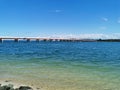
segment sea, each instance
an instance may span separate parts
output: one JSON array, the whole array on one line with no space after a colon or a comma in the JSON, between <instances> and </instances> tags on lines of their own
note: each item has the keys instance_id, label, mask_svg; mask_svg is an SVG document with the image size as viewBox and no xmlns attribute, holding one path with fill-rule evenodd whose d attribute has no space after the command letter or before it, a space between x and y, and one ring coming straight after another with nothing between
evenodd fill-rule
<instances>
[{"instance_id":1,"label":"sea","mask_svg":"<svg viewBox=\"0 0 120 90\"><path fill-rule=\"evenodd\" d=\"M10 80L14 82L20 83L33 86L40 90L120 90L120 42L41 42L37 42L33 41L29 42L21 41L17 42L11 41L5 41L2 43L0 43L0 80Z\"/></svg>"}]
</instances>

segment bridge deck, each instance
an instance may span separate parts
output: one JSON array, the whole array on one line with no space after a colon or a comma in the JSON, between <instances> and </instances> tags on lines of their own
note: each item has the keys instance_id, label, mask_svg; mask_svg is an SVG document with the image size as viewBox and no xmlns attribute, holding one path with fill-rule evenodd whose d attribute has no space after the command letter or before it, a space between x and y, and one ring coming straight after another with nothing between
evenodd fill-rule
<instances>
[{"instance_id":1,"label":"bridge deck","mask_svg":"<svg viewBox=\"0 0 120 90\"><path fill-rule=\"evenodd\" d=\"M31 38L27 37L27 38L13 37L0 37L0 42L4 41L5 40L15 40L13 41L18 42L20 40L26 40L27 42L31 42L29 41L34 40L38 42L39 41L59 41L62 42L60 41L71 42L120 42L120 39L75 39L71 38L73 39L69 38L71 39L56 38Z\"/></svg>"}]
</instances>

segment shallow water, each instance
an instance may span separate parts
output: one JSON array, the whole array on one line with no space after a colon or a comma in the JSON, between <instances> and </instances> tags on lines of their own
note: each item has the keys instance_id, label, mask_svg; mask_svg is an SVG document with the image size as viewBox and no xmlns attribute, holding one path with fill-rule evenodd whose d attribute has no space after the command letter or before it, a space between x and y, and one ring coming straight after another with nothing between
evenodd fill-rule
<instances>
[{"instance_id":1,"label":"shallow water","mask_svg":"<svg viewBox=\"0 0 120 90\"><path fill-rule=\"evenodd\" d=\"M17 43L13 42L7 42L7 41L0 44L0 79L8 79L12 80L16 82L23 83L35 86L40 88L43 90L120 90L120 43L116 42L28 42L30 43L25 42L21 42Z\"/></svg>"}]
</instances>

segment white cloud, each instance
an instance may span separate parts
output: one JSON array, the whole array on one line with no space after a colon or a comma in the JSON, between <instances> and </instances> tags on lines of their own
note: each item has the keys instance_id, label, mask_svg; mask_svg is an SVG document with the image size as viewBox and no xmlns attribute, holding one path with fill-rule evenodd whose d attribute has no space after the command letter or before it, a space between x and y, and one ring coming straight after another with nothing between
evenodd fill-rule
<instances>
[{"instance_id":1,"label":"white cloud","mask_svg":"<svg viewBox=\"0 0 120 90\"><path fill-rule=\"evenodd\" d=\"M118 23L120 23L120 20L118 20Z\"/></svg>"},{"instance_id":2,"label":"white cloud","mask_svg":"<svg viewBox=\"0 0 120 90\"><path fill-rule=\"evenodd\" d=\"M56 13L62 12L62 10L55 10Z\"/></svg>"},{"instance_id":3,"label":"white cloud","mask_svg":"<svg viewBox=\"0 0 120 90\"><path fill-rule=\"evenodd\" d=\"M91 33L91 34L55 34L55 35L41 35L36 37L36 38L53 38L53 39L120 39L120 33L113 33L113 34ZM1 36L1 37L13 37L13 36ZM29 37L31 37L31 38L35 36L29 36ZM14 36L15 37L15 36ZM18 37L18 36L17 37ZM20 36L19 36L20 37ZM21 37L22 37L22 36ZM28 37L28 36L27 36ZM24 38L24 37L23 38Z\"/></svg>"},{"instance_id":4,"label":"white cloud","mask_svg":"<svg viewBox=\"0 0 120 90\"><path fill-rule=\"evenodd\" d=\"M108 18L104 17L102 17L102 21L107 22L108 20Z\"/></svg>"},{"instance_id":5,"label":"white cloud","mask_svg":"<svg viewBox=\"0 0 120 90\"><path fill-rule=\"evenodd\" d=\"M63 11L64 10L57 9L55 10L50 10L50 12L59 13Z\"/></svg>"},{"instance_id":6,"label":"white cloud","mask_svg":"<svg viewBox=\"0 0 120 90\"><path fill-rule=\"evenodd\" d=\"M101 30L106 30L108 28L105 26L100 27Z\"/></svg>"},{"instance_id":7,"label":"white cloud","mask_svg":"<svg viewBox=\"0 0 120 90\"><path fill-rule=\"evenodd\" d=\"M58 34L44 37L45 38L51 38L64 39L120 39L120 33L106 34L98 34L100 33L96 34L92 33L93 34L76 34L78 35L73 34L69 34L57 35Z\"/></svg>"},{"instance_id":8,"label":"white cloud","mask_svg":"<svg viewBox=\"0 0 120 90\"><path fill-rule=\"evenodd\" d=\"M120 17L117 22L120 23Z\"/></svg>"}]
</instances>

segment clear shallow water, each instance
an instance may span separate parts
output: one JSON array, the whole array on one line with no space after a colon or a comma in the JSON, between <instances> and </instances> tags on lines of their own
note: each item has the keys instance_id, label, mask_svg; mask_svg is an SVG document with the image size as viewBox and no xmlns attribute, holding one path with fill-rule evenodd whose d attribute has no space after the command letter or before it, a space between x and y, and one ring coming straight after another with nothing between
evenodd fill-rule
<instances>
[{"instance_id":1,"label":"clear shallow water","mask_svg":"<svg viewBox=\"0 0 120 90\"><path fill-rule=\"evenodd\" d=\"M43 88L43 90L120 90L120 43L114 42L76 42L78 43L72 42L38 42L40 43L34 42L21 42L17 43L13 42L5 42L0 44L0 78L3 79L10 79L14 81L25 83L36 86L37 87Z\"/></svg>"}]
</instances>

